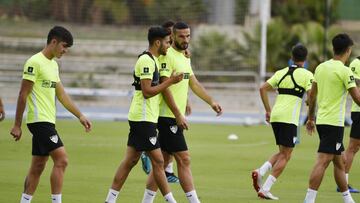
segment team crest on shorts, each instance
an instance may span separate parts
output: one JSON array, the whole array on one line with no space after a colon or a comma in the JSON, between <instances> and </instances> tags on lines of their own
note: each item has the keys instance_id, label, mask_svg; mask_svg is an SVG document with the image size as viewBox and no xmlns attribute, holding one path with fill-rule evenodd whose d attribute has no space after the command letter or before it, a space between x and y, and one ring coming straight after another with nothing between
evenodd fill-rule
<instances>
[{"instance_id":1,"label":"team crest on shorts","mask_svg":"<svg viewBox=\"0 0 360 203\"><path fill-rule=\"evenodd\" d=\"M154 137L150 137L149 140L151 143L151 144L155 145L157 141L157 137L155 135Z\"/></svg>"},{"instance_id":2,"label":"team crest on shorts","mask_svg":"<svg viewBox=\"0 0 360 203\"><path fill-rule=\"evenodd\" d=\"M176 134L177 130L178 130L178 126L176 125L172 125L174 126L170 126L170 131L175 134Z\"/></svg>"},{"instance_id":3,"label":"team crest on shorts","mask_svg":"<svg viewBox=\"0 0 360 203\"><path fill-rule=\"evenodd\" d=\"M340 148L342 144L340 143L336 143L336 150L338 151Z\"/></svg>"},{"instance_id":4,"label":"team crest on shorts","mask_svg":"<svg viewBox=\"0 0 360 203\"><path fill-rule=\"evenodd\" d=\"M50 136L50 140L55 143L59 142L58 141L58 136L56 135L52 135L54 136Z\"/></svg>"},{"instance_id":5,"label":"team crest on shorts","mask_svg":"<svg viewBox=\"0 0 360 203\"><path fill-rule=\"evenodd\" d=\"M297 137L293 137L293 143L295 144L297 141Z\"/></svg>"}]
</instances>

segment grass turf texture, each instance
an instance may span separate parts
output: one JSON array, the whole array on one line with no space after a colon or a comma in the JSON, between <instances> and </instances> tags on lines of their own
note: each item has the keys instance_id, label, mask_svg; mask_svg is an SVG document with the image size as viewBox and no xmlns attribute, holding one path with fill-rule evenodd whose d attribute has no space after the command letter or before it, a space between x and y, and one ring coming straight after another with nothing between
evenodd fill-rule
<instances>
[{"instance_id":1,"label":"grass turf texture","mask_svg":"<svg viewBox=\"0 0 360 203\"><path fill-rule=\"evenodd\" d=\"M253 169L260 166L267 158L277 150L270 126L249 126L191 124L186 136L192 159L192 170L198 195L204 203L234 202L249 203L260 201L253 189L250 174ZM124 122L93 122L93 131L87 135L76 120L60 120L57 124L57 129L66 147L69 159L69 165L66 172L63 190L63 202L95 203L104 201L116 169L123 157L126 147L128 131L128 124ZM20 142L15 143L9 134L12 123L9 119L0 123L0 202L18 203L23 187L23 182L30 163L31 141L27 128L23 125L23 136ZM302 130L301 144L296 147L292 157L286 169L271 190L274 195L279 196L280 202L289 203L302 202L306 192L310 172L315 162L318 139L317 135L310 137ZM141 202L145 186L146 176L142 170L140 161L131 172L117 202ZM335 192L336 186L332 174L333 168L331 163L325 175L317 197L317 203L333 203L342 202L341 194ZM49 177L53 161L49 160L48 164L42 176L33 200L34 203L50 202L50 188ZM350 176L350 181L356 187L360 187L359 157L356 156ZM170 184L178 203L188 202L179 184ZM235 141L228 141L227 136L231 133L236 133L240 138ZM346 128L344 142L347 147L348 141L349 128ZM159 191L155 202L164 202ZM353 194L354 201L360 201L360 194Z\"/></svg>"}]
</instances>

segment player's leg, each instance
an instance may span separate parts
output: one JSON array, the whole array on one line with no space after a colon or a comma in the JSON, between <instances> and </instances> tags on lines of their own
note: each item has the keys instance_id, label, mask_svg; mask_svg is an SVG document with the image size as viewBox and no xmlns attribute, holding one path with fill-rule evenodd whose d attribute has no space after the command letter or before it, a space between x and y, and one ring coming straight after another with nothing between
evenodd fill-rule
<instances>
[{"instance_id":1,"label":"player's leg","mask_svg":"<svg viewBox=\"0 0 360 203\"><path fill-rule=\"evenodd\" d=\"M195 203L200 202L197 195L194 185L193 180L193 178L190 166L190 154L188 150L184 151L174 152L174 157L176 161L177 165L180 184L188 199L190 203Z\"/></svg>"},{"instance_id":2,"label":"player's leg","mask_svg":"<svg viewBox=\"0 0 360 203\"><path fill-rule=\"evenodd\" d=\"M346 179L349 189L351 193L358 193L360 192L358 189L354 188L352 188L350 184L348 179L350 170L352 166L353 160L356 154L359 150L360 146L360 139L356 138L350 137L349 145L344 154L346 162L345 163L345 167ZM360 132L359 133L360 135Z\"/></svg>"},{"instance_id":3,"label":"player's leg","mask_svg":"<svg viewBox=\"0 0 360 203\"><path fill-rule=\"evenodd\" d=\"M139 159L141 152L134 150L136 149L128 145L125 156L117 170L114 177L112 185L112 189L119 191L121 189L129 174L132 169L137 163Z\"/></svg>"},{"instance_id":4,"label":"player's leg","mask_svg":"<svg viewBox=\"0 0 360 203\"><path fill-rule=\"evenodd\" d=\"M155 198L158 187L155 180L154 175L152 172L150 172L146 183L146 187L143 198L143 203L152 203ZM163 151L162 152L164 160L164 165L166 165L168 163L171 156L171 155Z\"/></svg>"},{"instance_id":5,"label":"player's leg","mask_svg":"<svg viewBox=\"0 0 360 203\"><path fill-rule=\"evenodd\" d=\"M354 201L352 198L348 188L347 185L345 174L345 168L341 155L335 155L333 160L334 168L334 177L336 182L339 187L341 192L342 192L343 199L345 203L354 203Z\"/></svg>"},{"instance_id":6,"label":"player's leg","mask_svg":"<svg viewBox=\"0 0 360 203\"><path fill-rule=\"evenodd\" d=\"M344 148L343 149L342 141L344 128L335 126L327 125L317 125L316 127L320 140L317 159L314 167L311 173L309 181L309 187L307 191L304 203L311 203L315 202L316 197L318 189L321 183L325 172L330 162L334 159L335 155L340 155Z\"/></svg>"},{"instance_id":7,"label":"player's leg","mask_svg":"<svg viewBox=\"0 0 360 203\"><path fill-rule=\"evenodd\" d=\"M309 183L309 187L306 195L304 203L311 203L315 202L315 200L317 193L319 187L322 181L325 172L329 164L335 156L332 154L323 153L319 152L318 155L315 165L310 175Z\"/></svg>"},{"instance_id":8,"label":"player's leg","mask_svg":"<svg viewBox=\"0 0 360 203\"><path fill-rule=\"evenodd\" d=\"M50 178L52 197L53 203L61 203L61 198L62 188L65 170L67 166L68 162L68 160L66 152L64 147L60 147L50 152L50 155L54 163L51 174Z\"/></svg>"},{"instance_id":9,"label":"player's leg","mask_svg":"<svg viewBox=\"0 0 360 203\"><path fill-rule=\"evenodd\" d=\"M280 151L277 157L277 161L275 163L271 173L266 180L264 184L260 190L259 191L258 196L265 199L271 199L276 200L280 198L276 197L270 193L271 188L273 184L274 184L285 168L287 164L290 159L293 148L291 147L287 147L280 145L279 144L279 149Z\"/></svg>"},{"instance_id":10,"label":"player's leg","mask_svg":"<svg viewBox=\"0 0 360 203\"><path fill-rule=\"evenodd\" d=\"M130 146L128 146L126 150L125 156L117 170L113 179L112 185L108 193L107 197L105 201L107 203L115 203L120 190L123 186L129 174L132 169L137 163L140 157L141 153L140 151L136 151L136 149Z\"/></svg>"},{"instance_id":11,"label":"player's leg","mask_svg":"<svg viewBox=\"0 0 360 203\"><path fill-rule=\"evenodd\" d=\"M24 186L24 191L21 198L21 203L26 203L31 202L32 197L36 189L40 179L40 177L46 165L48 158L48 156L37 156L33 155L31 162L31 165L27 175L25 179Z\"/></svg>"},{"instance_id":12,"label":"player's leg","mask_svg":"<svg viewBox=\"0 0 360 203\"><path fill-rule=\"evenodd\" d=\"M272 170L272 166L276 163L277 159L278 159L279 153L276 153L269 158L269 160L265 161L260 167L252 171L252 174L251 174L253 182L253 188L254 188L256 192L259 192L262 186L262 179L263 177L267 172Z\"/></svg>"},{"instance_id":13,"label":"player's leg","mask_svg":"<svg viewBox=\"0 0 360 203\"><path fill-rule=\"evenodd\" d=\"M345 163L345 167L346 179L349 189L350 193L359 193L359 190L356 189L351 187L349 183L349 173L352 166L353 160L360 147L360 112L351 112L351 118L353 122L351 126L350 137L348 148L346 150L344 154ZM338 187L338 191L340 191L339 189Z\"/></svg>"},{"instance_id":14,"label":"player's leg","mask_svg":"<svg viewBox=\"0 0 360 203\"><path fill-rule=\"evenodd\" d=\"M165 198L166 201L171 202L176 202L172 194L165 175L164 164L164 159L161 151L159 148L154 150L147 152L151 160L152 164L152 169L151 174L162 194ZM150 191L155 192L155 187L154 190L150 190Z\"/></svg>"}]
</instances>

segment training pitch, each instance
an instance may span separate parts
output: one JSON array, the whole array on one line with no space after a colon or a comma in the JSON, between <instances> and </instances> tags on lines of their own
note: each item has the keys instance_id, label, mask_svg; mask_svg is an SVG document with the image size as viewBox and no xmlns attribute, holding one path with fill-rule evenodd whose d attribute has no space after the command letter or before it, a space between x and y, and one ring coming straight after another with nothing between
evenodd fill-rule
<instances>
[{"instance_id":1,"label":"training pitch","mask_svg":"<svg viewBox=\"0 0 360 203\"><path fill-rule=\"evenodd\" d=\"M190 124L190 128L186 135L188 145L191 154L192 168L196 190L203 203L251 203L260 201L252 187L251 172L254 168L258 167L277 150L271 127L267 126L246 126L203 124ZM95 203L104 202L106 196L116 169L124 156L129 128L127 122L93 122L93 131L87 135L78 121L72 120L59 120L56 127L65 145L69 160L69 165L66 171L63 189L63 203ZM13 121L7 120L0 122L0 202L13 203L18 203L23 189L23 182L30 164L31 156L31 137L28 130L23 123L23 138L18 142L14 142L9 133ZM316 133L312 138L306 134L303 127L301 134L301 143L295 147L292 157L285 170L270 191L281 199L277 202L290 203L296 203L303 202L308 184L308 179L316 158L317 145L319 140ZM145 186L146 176L141 167L141 161L131 172L118 198L118 202L132 203L141 202ZM335 192L336 186L333 176L333 167L331 163L319 189L316 203L337 203L342 202L341 194ZM53 161L49 160L33 199L32 203L43 203L50 202L50 184L49 177ZM360 187L359 154L354 161L349 181L356 187ZM179 203L186 203L187 200L179 184L171 184L174 195ZM227 140L228 134L238 134L239 140ZM349 136L349 128L346 128L344 143L347 147ZM159 203L164 201L159 191L155 201ZM360 194L353 194L354 201L360 202Z\"/></svg>"}]
</instances>

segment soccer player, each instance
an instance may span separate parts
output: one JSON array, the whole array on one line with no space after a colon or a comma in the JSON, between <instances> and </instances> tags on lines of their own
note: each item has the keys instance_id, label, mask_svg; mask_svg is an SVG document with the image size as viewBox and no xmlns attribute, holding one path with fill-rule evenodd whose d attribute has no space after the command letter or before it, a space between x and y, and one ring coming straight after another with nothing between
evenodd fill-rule
<instances>
[{"instance_id":1,"label":"soccer player","mask_svg":"<svg viewBox=\"0 0 360 203\"><path fill-rule=\"evenodd\" d=\"M188 128L184 115L185 115L189 86L195 94L211 106L211 107L219 116L222 112L222 108L206 91L196 78L192 70L190 59L183 54L188 47L190 39L190 29L188 25L183 22L177 22L173 28L173 41L172 46L168 49L167 54L159 58L161 65L160 74L162 83L166 83L169 79L171 72L175 71L184 73L184 80L168 88L162 93L163 97L160 103L160 114L158 122L159 140L164 157L165 165L168 163L170 154L174 156L176 160L180 184L190 203L196 203L200 202L194 187L193 179L190 167L190 156L183 132L183 130ZM157 186L154 180L154 173L151 172L148 178L142 203L148 203L153 202L157 190Z\"/></svg>"},{"instance_id":2,"label":"soccer player","mask_svg":"<svg viewBox=\"0 0 360 203\"><path fill-rule=\"evenodd\" d=\"M79 110L64 90L64 88L60 80L58 65L54 58L61 58L73 44L73 38L70 32L62 26L54 26L48 34L47 44L43 50L29 58L24 65L23 77L17 103L15 122L10 134L15 138L15 141L19 141L22 135L22 131L21 127L24 109L26 105L28 106L26 123L28 128L32 135L32 159L30 168L25 180L24 189L20 203L30 203L40 179L40 177L50 156L54 163L51 174L50 180L52 193L51 198L53 203L61 203L61 199L62 187L65 169L68 163L67 155L61 139L55 128L56 112L56 97L65 108L78 118L80 122L85 128L86 132L91 131L91 123Z\"/></svg>"},{"instance_id":3,"label":"soccer player","mask_svg":"<svg viewBox=\"0 0 360 203\"><path fill-rule=\"evenodd\" d=\"M167 179L168 182L171 183L179 183L179 181L178 177L174 174L173 165L173 156L170 156L170 160L168 165L165 168L165 172ZM149 174L151 170L151 162L149 157L147 156L145 152L144 151L141 155L142 167L143 171L147 174ZM173 21L169 20L162 24L162 27L168 29L172 34L172 29L174 24L176 24ZM172 44L172 35L170 35L170 44Z\"/></svg>"},{"instance_id":4,"label":"soccer player","mask_svg":"<svg viewBox=\"0 0 360 203\"><path fill-rule=\"evenodd\" d=\"M1 97L0 98L0 121L1 121L5 119L5 111L3 103Z\"/></svg>"},{"instance_id":5,"label":"soccer player","mask_svg":"<svg viewBox=\"0 0 360 203\"><path fill-rule=\"evenodd\" d=\"M183 74L171 74L169 80L163 83L159 84L159 64L158 59L159 55L165 55L170 45L170 32L164 28L160 27L151 27L148 32L148 37L149 47L148 51L139 56L135 66L134 75L134 80L135 92L131 104L128 117L130 129L125 157L118 168L109 191L105 202L110 203L115 203L118 195L126 180L131 170L139 160L142 151L145 151L150 157L155 181L158 185L166 201L173 203L176 202L167 182L164 170L164 160L162 155L157 137L157 133L156 129L159 112L159 94L171 85L182 80Z\"/></svg>"},{"instance_id":6,"label":"soccer player","mask_svg":"<svg viewBox=\"0 0 360 203\"><path fill-rule=\"evenodd\" d=\"M344 124L346 101L348 91L355 102L360 106L360 93L356 86L353 74L349 68L344 65L351 54L353 42L351 38L346 34L338 34L332 40L334 54L333 58L318 65L315 71L314 78L309 99L309 105L308 120L306 124L307 130L310 135L315 131L315 106L316 100L318 108L316 117L316 128L318 132L320 140L316 162L310 176L309 184L304 203L314 203L319 188L328 165L332 162L334 166L334 178L342 193L343 199L345 203L352 203L354 202L348 189L346 181L344 163L340 153L344 151L343 142Z\"/></svg>"},{"instance_id":7,"label":"soccer player","mask_svg":"<svg viewBox=\"0 0 360 203\"><path fill-rule=\"evenodd\" d=\"M291 154L295 145L297 133L297 128L299 121L301 105L304 93L309 94L313 78L313 74L304 68L304 64L307 56L307 48L302 45L296 45L292 50L292 60L294 61L293 65L282 69L278 71L260 87L260 94L266 113L266 121L271 123L275 137L276 143L279 148L279 152L271 156L269 160L264 163L261 167L252 172L253 185L259 197L266 199L276 200L279 198L274 196L269 192L272 186L284 170L291 156ZM279 95L278 94L272 110L270 106L267 91L277 88ZM268 171L271 171L263 186L262 183L262 178Z\"/></svg>"},{"instance_id":8,"label":"soccer player","mask_svg":"<svg viewBox=\"0 0 360 203\"><path fill-rule=\"evenodd\" d=\"M174 174L173 163L173 157L171 154L169 157L169 162L165 168L165 172L167 179L168 182L171 183L179 183L179 181L178 177ZM149 157L145 154L147 153L142 153L141 158L142 163L142 167L145 173L148 174L150 173L151 169L151 163ZM163 27L167 29L172 33L173 27L175 23L173 21L169 20L162 24L162 28ZM185 114L187 116L191 114L191 106L189 105L189 101L187 101L186 109ZM184 53L186 57L190 58L190 53L188 49L186 49ZM170 44L172 44L173 38L172 40L172 35L170 35L170 40L171 40Z\"/></svg>"},{"instance_id":9,"label":"soccer player","mask_svg":"<svg viewBox=\"0 0 360 203\"><path fill-rule=\"evenodd\" d=\"M350 193L359 193L359 190L354 188L349 185L349 181L348 180L349 174L353 161L354 158L360 147L360 106L353 102L352 105L351 114L351 118L353 122L351 127L349 144L348 147L343 155L345 159L345 165L346 181L348 184L348 186ZM359 56L351 62L350 67L354 75L356 85L357 85L358 88L360 85L360 56ZM336 191L340 192L339 186Z\"/></svg>"}]
</instances>

